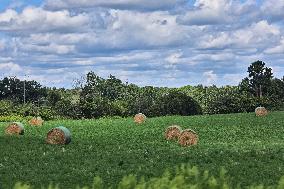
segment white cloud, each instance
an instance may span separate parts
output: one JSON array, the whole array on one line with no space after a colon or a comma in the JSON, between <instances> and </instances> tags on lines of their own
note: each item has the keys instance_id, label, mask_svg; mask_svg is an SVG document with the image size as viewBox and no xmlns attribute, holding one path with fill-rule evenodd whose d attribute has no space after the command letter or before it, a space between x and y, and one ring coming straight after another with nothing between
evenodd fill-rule
<instances>
[{"instance_id":1,"label":"white cloud","mask_svg":"<svg viewBox=\"0 0 284 189\"><path fill-rule=\"evenodd\" d=\"M213 85L216 81L218 77L217 76L213 71L214 70L209 70L211 71L207 71L203 73L203 77L205 78L205 85Z\"/></svg>"},{"instance_id":2,"label":"white cloud","mask_svg":"<svg viewBox=\"0 0 284 189\"><path fill-rule=\"evenodd\" d=\"M284 38L281 38L283 39L279 42L281 43L277 45L277 46L266 49L264 52L268 54L279 54L284 53Z\"/></svg>"},{"instance_id":3,"label":"white cloud","mask_svg":"<svg viewBox=\"0 0 284 189\"><path fill-rule=\"evenodd\" d=\"M12 19L16 18L18 14L17 13L16 11L11 9L7 9L6 11L0 14L0 23L5 23L5 22L7 23L11 21Z\"/></svg>"},{"instance_id":4,"label":"white cloud","mask_svg":"<svg viewBox=\"0 0 284 189\"><path fill-rule=\"evenodd\" d=\"M266 2L265 0L261 7L261 13L266 17L272 21L274 21L283 20L284 16L284 1L282 0L267 0Z\"/></svg>"},{"instance_id":5,"label":"white cloud","mask_svg":"<svg viewBox=\"0 0 284 189\"><path fill-rule=\"evenodd\" d=\"M199 54L195 56L194 56L191 58L195 61L205 62L203 61L229 61L234 59L235 57L236 56L232 53L224 52L220 52L222 53L212 54Z\"/></svg>"},{"instance_id":6,"label":"white cloud","mask_svg":"<svg viewBox=\"0 0 284 189\"><path fill-rule=\"evenodd\" d=\"M51 43L48 45L41 46L37 45L23 45L22 43L22 49L23 51L38 52L50 53L55 54L59 54L64 55L62 54L67 54L71 53L75 51L75 47L71 45L60 45L53 43Z\"/></svg>"},{"instance_id":7,"label":"white cloud","mask_svg":"<svg viewBox=\"0 0 284 189\"><path fill-rule=\"evenodd\" d=\"M222 81L222 85L238 85L241 81L241 80L247 76L246 74L226 74L221 78L223 82Z\"/></svg>"},{"instance_id":8,"label":"white cloud","mask_svg":"<svg viewBox=\"0 0 284 189\"><path fill-rule=\"evenodd\" d=\"M255 0L236 1L232 0L196 0L194 4L189 3L185 6L181 6L184 0L96 0L84 0L80 1L70 0L48 0L42 7L21 7L16 10L8 8L0 14L0 56L1 71L6 69L5 74L9 74L23 68L32 78L50 86L54 85L71 87L72 80L81 76L92 70L104 77L113 74L122 79L141 85L172 86L203 84L209 85L214 84L232 84L236 85L246 72L248 65L252 62L259 59L265 61L273 62L273 67L283 67L284 39L284 29L283 22L279 22L282 14L276 6L272 8L272 4L278 4L282 8L282 2L275 1L271 4L266 1L261 5ZM279 76L284 69L278 69ZM21 76L22 72L18 71L17 75Z\"/></svg>"},{"instance_id":9,"label":"white cloud","mask_svg":"<svg viewBox=\"0 0 284 189\"><path fill-rule=\"evenodd\" d=\"M0 51L4 50L5 46L5 44L4 40L1 40L0 38Z\"/></svg>"},{"instance_id":10,"label":"white cloud","mask_svg":"<svg viewBox=\"0 0 284 189\"><path fill-rule=\"evenodd\" d=\"M183 53L181 52L176 52L178 53L174 53L172 54L165 58L167 59L164 59L168 62L172 64L175 64L180 62L180 58L182 57Z\"/></svg>"},{"instance_id":11,"label":"white cloud","mask_svg":"<svg viewBox=\"0 0 284 189\"><path fill-rule=\"evenodd\" d=\"M88 16L84 13L72 16L70 12L66 10L56 11L48 11L41 8L33 7L26 7L21 13L17 13L16 11L9 9L4 12L0 14L0 31L20 31L27 30L28 32L45 31L60 31L64 32L77 31L82 31L88 25L90 21Z\"/></svg>"},{"instance_id":12,"label":"white cloud","mask_svg":"<svg viewBox=\"0 0 284 189\"><path fill-rule=\"evenodd\" d=\"M185 2L185 0L79 0L81 1L75 0L47 0L44 6L50 9L56 9L77 8L84 8L97 7L101 7L119 9L127 9L146 10L153 10L170 9L174 8L176 6L181 3Z\"/></svg>"},{"instance_id":13,"label":"white cloud","mask_svg":"<svg viewBox=\"0 0 284 189\"><path fill-rule=\"evenodd\" d=\"M237 30L216 32L213 36L213 34L205 35L199 45L202 48L250 48L254 47L259 49L265 47L269 44L274 43L278 41L281 34L280 30L276 25L270 24L265 20L263 20L256 23L254 23L247 27L243 28Z\"/></svg>"},{"instance_id":14,"label":"white cloud","mask_svg":"<svg viewBox=\"0 0 284 189\"><path fill-rule=\"evenodd\" d=\"M18 74L22 69L21 68L18 64L11 62L7 62L9 63L0 63L0 72L1 74L10 75Z\"/></svg>"},{"instance_id":15,"label":"white cloud","mask_svg":"<svg viewBox=\"0 0 284 189\"><path fill-rule=\"evenodd\" d=\"M115 10L110 10L107 15L102 17L102 19L111 20L104 28L98 28L94 30L90 29L85 32L83 31L75 33L34 33L36 34L31 33L28 37L21 37L22 43L23 44L31 46L39 46L38 49L43 49L43 46L51 46L47 44L54 43L58 45L70 46L74 46L78 52L90 54L90 53L99 52L110 50L141 49L146 49L152 47L177 46L185 44L189 44L192 39L189 37L191 32L193 36L198 35L199 27L193 27L181 26L176 23L176 16L171 15L167 12L162 11L154 12L142 12ZM25 49L31 49L30 47L24 48Z\"/></svg>"},{"instance_id":16,"label":"white cloud","mask_svg":"<svg viewBox=\"0 0 284 189\"><path fill-rule=\"evenodd\" d=\"M222 24L226 23L232 20L232 18L229 13L231 9L232 2L229 0L196 0L194 6L194 10L189 10L185 15L181 16L178 18L179 22L184 23L182 24L197 25L201 25Z\"/></svg>"},{"instance_id":17,"label":"white cloud","mask_svg":"<svg viewBox=\"0 0 284 189\"><path fill-rule=\"evenodd\" d=\"M184 27L180 26L176 23L176 17L166 12L160 12L142 13L130 11L122 11L112 10L110 14L114 17L114 21L108 29L108 35L113 37L107 37L106 39L110 42L109 40L111 40L113 46L129 44L129 45L133 44L141 46L145 45L148 46L174 45L178 43L181 43L187 39L186 30Z\"/></svg>"}]
</instances>

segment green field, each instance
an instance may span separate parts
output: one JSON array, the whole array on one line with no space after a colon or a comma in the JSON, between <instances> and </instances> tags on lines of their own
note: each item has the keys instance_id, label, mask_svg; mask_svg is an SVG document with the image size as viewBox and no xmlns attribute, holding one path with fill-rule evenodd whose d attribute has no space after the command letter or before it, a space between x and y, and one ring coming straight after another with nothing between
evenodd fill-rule
<instances>
[{"instance_id":1,"label":"green field","mask_svg":"<svg viewBox=\"0 0 284 189\"><path fill-rule=\"evenodd\" d=\"M234 185L238 183L244 186L254 184L275 185L284 174L284 112L272 112L268 117L255 117L254 113L240 114L183 117L178 116L151 118L143 125L134 124L132 118L87 120L74 121L70 120L46 122L43 127L31 127L26 124L24 136L9 137L3 134L7 123L0 123L0 188L12 188L16 181L20 181L38 186L54 183L59 183L62 188L73 188L77 185L91 185L95 176L101 177L107 186L115 186L126 175L133 174L139 177L144 176L146 180L152 177L161 176L166 169L172 170L184 163L197 167L201 170L208 170L214 175L218 175L221 166L226 169ZM164 139L164 130L172 124L179 124L183 129L188 128L194 129L199 135L199 145L192 147L182 148L175 142L169 142ZM45 144L46 133L52 128L61 124L72 131L72 142L65 146L54 146Z\"/></svg>"}]
</instances>

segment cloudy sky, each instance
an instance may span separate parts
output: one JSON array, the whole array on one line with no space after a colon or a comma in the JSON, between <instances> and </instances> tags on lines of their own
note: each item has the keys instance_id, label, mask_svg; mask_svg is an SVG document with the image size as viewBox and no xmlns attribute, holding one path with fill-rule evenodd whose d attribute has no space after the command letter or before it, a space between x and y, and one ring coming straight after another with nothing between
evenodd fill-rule
<instances>
[{"instance_id":1,"label":"cloudy sky","mask_svg":"<svg viewBox=\"0 0 284 189\"><path fill-rule=\"evenodd\" d=\"M273 67L274 76L281 78L284 74L284 0L79 0L0 0L0 77L11 76L36 80L47 86L72 87L73 80L79 78L91 70L102 77L106 77L110 74L114 75L123 80L142 86L146 85L176 87L187 85L237 85L246 74L248 65L257 60L261 60L267 63L268 67Z\"/></svg>"}]
</instances>

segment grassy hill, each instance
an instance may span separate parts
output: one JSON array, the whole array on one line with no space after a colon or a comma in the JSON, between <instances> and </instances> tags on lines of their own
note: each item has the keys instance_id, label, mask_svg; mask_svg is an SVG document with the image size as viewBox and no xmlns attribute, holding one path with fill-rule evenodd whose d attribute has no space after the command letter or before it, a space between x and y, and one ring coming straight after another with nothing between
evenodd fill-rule
<instances>
[{"instance_id":1,"label":"grassy hill","mask_svg":"<svg viewBox=\"0 0 284 189\"><path fill-rule=\"evenodd\" d=\"M125 175L134 174L139 178L143 176L146 180L152 177L157 177L162 175L166 169L172 170L184 163L192 166L196 166L201 170L208 170L214 175L218 175L221 167L225 168L232 179L233 185L247 186L253 184L275 185L284 174L284 112L273 112L266 117L255 117L254 113L240 114L183 117L179 116L161 117L148 119L146 123L141 125L136 125L131 118L121 119L80 120L76 121L71 120L53 121L46 122L43 127L32 127L25 124L25 135L17 137L4 136L4 129L8 123L0 123L0 188L11 188L18 180L35 186L46 185L50 183L59 183L62 188L72 188L78 185L91 185L95 176L101 177L107 186L115 186ZM199 136L199 145L191 147L181 147L175 142L169 142L164 139L164 130L172 124L179 124L183 129L190 128L196 131ZM54 146L45 144L46 133L52 128L61 124L72 131L72 142L65 146Z\"/></svg>"}]
</instances>

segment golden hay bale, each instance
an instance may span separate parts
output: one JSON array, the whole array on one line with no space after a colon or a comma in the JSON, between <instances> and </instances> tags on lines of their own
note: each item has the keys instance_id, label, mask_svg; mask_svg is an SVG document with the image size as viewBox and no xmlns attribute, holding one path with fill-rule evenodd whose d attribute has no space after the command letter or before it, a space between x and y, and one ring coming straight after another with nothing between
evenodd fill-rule
<instances>
[{"instance_id":1,"label":"golden hay bale","mask_svg":"<svg viewBox=\"0 0 284 189\"><path fill-rule=\"evenodd\" d=\"M24 127L22 123L18 122L14 122L12 123L11 123L7 126L5 130L5 134L10 135L23 135L24 133Z\"/></svg>"},{"instance_id":2,"label":"golden hay bale","mask_svg":"<svg viewBox=\"0 0 284 189\"><path fill-rule=\"evenodd\" d=\"M44 121L41 117L33 117L29 122L30 125L35 126L42 126Z\"/></svg>"},{"instance_id":3,"label":"golden hay bale","mask_svg":"<svg viewBox=\"0 0 284 189\"><path fill-rule=\"evenodd\" d=\"M181 127L177 125L173 125L173 126L168 127L165 132L165 138L168 140L173 140L178 139L182 131L182 128Z\"/></svg>"},{"instance_id":4,"label":"golden hay bale","mask_svg":"<svg viewBox=\"0 0 284 189\"><path fill-rule=\"evenodd\" d=\"M145 122L146 118L146 116L144 114L140 113L138 114L136 114L134 118L134 122L140 124L144 122Z\"/></svg>"},{"instance_id":5,"label":"golden hay bale","mask_svg":"<svg viewBox=\"0 0 284 189\"><path fill-rule=\"evenodd\" d=\"M257 116L264 116L268 115L268 111L263 107L257 107L255 110L256 117Z\"/></svg>"},{"instance_id":6,"label":"golden hay bale","mask_svg":"<svg viewBox=\"0 0 284 189\"><path fill-rule=\"evenodd\" d=\"M69 144L71 141L71 135L70 131L66 128L62 126L61 126L54 128L50 130L47 134L46 142L49 144Z\"/></svg>"},{"instance_id":7,"label":"golden hay bale","mask_svg":"<svg viewBox=\"0 0 284 189\"><path fill-rule=\"evenodd\" d=\"M187 130L182 131L180 135L178 141L179 139L179 144L182 146L187 146L196 145L198 142L198 136L195 131L194 131L190 129L185 129Z\"/></svg>"}]
</instances>

